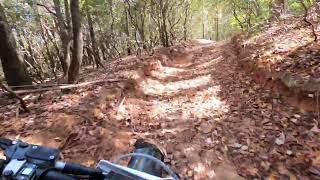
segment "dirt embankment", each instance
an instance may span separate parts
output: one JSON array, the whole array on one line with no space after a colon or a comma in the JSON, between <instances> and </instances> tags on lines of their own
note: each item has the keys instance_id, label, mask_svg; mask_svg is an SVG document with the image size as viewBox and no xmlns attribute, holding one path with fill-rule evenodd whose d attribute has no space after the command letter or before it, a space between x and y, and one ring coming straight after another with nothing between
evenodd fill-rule
<instances>
[{"instance_id":1,"label":"dirt embankment","mask_svg":"<svg viewBox=\"0 0 320 180\"><path fill-rule=\"evenodd\" d=\"M233 37L231 41L235 55L240 66L248 72L253 78L257 82L261 84L267 89L277 93L288 103L294 106L303 112L316 112L320 111L319 104L320 78L320 51L320 47L319 43L313 41L312 35L308 26L303 25L299 19L292 19L283 24L276 25L266 30L263 34L249 38L244 33Z\"/></svg>"}]
</instances>

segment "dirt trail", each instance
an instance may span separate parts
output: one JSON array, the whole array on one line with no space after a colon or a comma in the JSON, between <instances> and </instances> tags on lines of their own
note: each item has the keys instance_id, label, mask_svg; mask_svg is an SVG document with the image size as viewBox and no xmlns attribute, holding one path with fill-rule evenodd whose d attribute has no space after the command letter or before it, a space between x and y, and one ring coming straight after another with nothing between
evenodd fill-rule
<instances>
[{"instance_id":1,"label":"dirt trail","mask_svg":"<svg viewBox=\"0 0 320 180\"><path fill-rule=\"evenodd\" d=\"M122 107L120 121L127 120L127 126L131 128L132 137L142 137L156 142L167 153L168 161L185 179L211 179L215 177L220 177L221 172L228 179L239 179L238 175L232 178L236 171L241 175L247 178L261 177L280 178L295 177L299 178L312 176L312 169L319 165L319 133L312 114L301 114L287 104L281 101L280 96L263 89L261 85L255 83L238 65L230 45L227 41L219 43L199 44L185 50L182 54L171 59L167 66L162 66L152 69L147 76L130 76L137 81L138 90L142 92L143 96L127 97ZM229 171L221 170L226 165L235 167Z\"/></svg>"},{"instance_id":2,"label":"dirt trail","mask_svg":"<svg viewBox=\"0 0 320 180\"><path fill-rule=\"evenodd\" d=\"M114 73L102 76L106 78L115 76L128 77L133 80L123 84L90 87L89 89L78 89L75 94L63 95L49 92L44 98L30 107L35 110L33 114L13 118L14 114L7 113L0 122L2 126L7 128L0 135L11 136L18 134L25 139L33 142L58 146L63 149L63 158L92 165L99 159L111 159L120 154L128 152L137 138L144 138L157 144L167 156L165 161L169 164L185 179L240 179L238 174L248 179L269 177L271 179L306 179L319 178L320 152L319 148L320 143L319 130L314 122L315 116L310 113L301 113L281 101L281 97L266 90L256 83L238 66L229 42L212 43L205 44L197 43L187 46L182 53L170 58L164 63L163 58L159 60L163 65L156 64L146 75L141 64L135 57L127 57L123 61L115 62ZM147 57L149 61L158 62L155 58Z\"/></svg>"}]
</instances>

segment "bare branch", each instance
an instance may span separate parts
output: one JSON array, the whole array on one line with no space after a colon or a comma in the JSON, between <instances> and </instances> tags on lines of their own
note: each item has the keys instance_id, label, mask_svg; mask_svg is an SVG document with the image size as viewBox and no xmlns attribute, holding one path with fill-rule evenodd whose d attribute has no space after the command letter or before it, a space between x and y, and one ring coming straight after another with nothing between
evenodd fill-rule
<instances>
[{"instance_id":1,"label":"bare branch","mask_svg":"<svg viewBox=\"0 0 320 180\"><path fill-rule=\"evenodd\" d=\"M57 17L57 16L56 12L52 11L49 7L43 4L37 3L37 6L43 7L50 13Z\"/></svg>"},{"instance_id":2,"label":"bare branch","mask_svg":"<svg viewBox=\"0 0 320 180\"><path fill-rule=\"evenodd\" d=\"M21 106L25 112L30 112L30 110L28 109L26 104L24 100L12 90L11 89L11 88L2 83L0 83L0 87L6 91L9 92L10 96L11 95L20 101Z\"/></svg>"},{"instance_id":3,"label":"bare branch","mask_svg":"<svg viewBox=\"0 0 320 180\"><path fill-rule=\"evenodd\" d=\"M304 8L305 12L303 20L311 27L314 38L315 43L316 42L318 41L318 37L316 32L315 27L308 19L308 16L309 10L307 6L304 2L305 1L301 0L299 1L303 8Z\"/></svg>"}]
</instances>

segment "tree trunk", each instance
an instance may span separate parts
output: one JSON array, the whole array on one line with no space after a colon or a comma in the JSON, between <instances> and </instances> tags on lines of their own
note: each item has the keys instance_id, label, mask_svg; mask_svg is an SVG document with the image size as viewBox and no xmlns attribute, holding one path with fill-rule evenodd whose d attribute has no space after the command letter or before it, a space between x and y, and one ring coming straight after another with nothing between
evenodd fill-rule
<instances>
[{"instance_id":1,"label":"tree trunk","mask_svg":"<svg viewBox=\"0 0 320 180\"><path fill-rule=\"evenodd\" d=\"M111 34L110 32L111 36L113 36L114 30L114 16L113 11L114 13L113 6L113 0L108 0L107 2L107 6L109 6L109 14L111 17L110 28Z\"/></svg>"},{"instance_id":2,"label":"tree trunk","mask_svg":"<svg viewBox=\"0 0 320 180\"><path fill-rule=\"evenodd\" d=\"M289 7L288 0L283 0L283 14L286 15L288 14Z\"/></svg>"},{"instance_id":3,"label":"tree trunk","mask_svg":"<svg viewBox=\"0 0 320 180\"><path fill-rule=\"evenodd\" d=\"M127 50L127 54L130 55L132 54L131 49L130 37L129 26L128 14L127 9L124 9L125 17L125 24L124 31L126 35L127 47L126 46Z\"/></svg>"},{"instance_id":4,"label":"tree trunk","mask_svg":"<svg viewBox=\"0 0 320 180\"><path fill-rule=\"evenodd\" d=\"M62 45L63 57L60 59L62 59L61 64L63 70L64 76L65 77L68 73L70 65L70 53L71 39L68 31L67 26L64 21L64 19L61 11L60 2L59 0L53 0L56 13L57 20L58 30Z\"/></svg>"},{"instance_id":5,"label":"tree trunk","mask_svg":"<svg viewBox=\"0 0 320 180\"><path fill-rule=\"evenodd\" d=\"M98 69L101 65L101 67L104 67L102 63L101 64L100 54L99 56L99 51L96 41L95 34L93 26L92 18L90 14L89 10L87 10L87 14L89 30L90 36L92 47L94 59L96 66Z\"/></svg>"},{"instance_id":6,"label":"tree trunk","mask_svg":"<svg viewBox=\"0 0 320 180\"><path fill-rule=\"evenodd\" d=\"M65 11L66 21L66 26L68 27L66 27L69 33L70 32L71 34L71 26L70 11L69 4L68 0L64 0Z\"/></svg>"},{"instance_id":7,"label":"tree trunk","mask_svg":"<svg viewBox=\"0 0 320 180\"><path fill-rule=\"evenodd\" d=\"M41 66L34 57L26 53L29 48L30 44L29 46L27 42L26 41L26 37L25 39L23 31L19 32L18 29L16 32L18 40L17 40L19 43L22 51L26 52L22 54L22 56L27 67L32 67L34 69L38 79L39 80L41 81L43 78L42 79L43 70Z\"/></svg>"},{"instance_id":8,"label":"tree trunk","mask_svg":"<svg viewBox=\"0 0 320 180\"><path fill-rule=\"evenodd\" d=\"M185 2L187 3L184 10L184 15L183 30L183 38L186 42L188 35L188 29L187 25L190 12L189 13L190 9L189 11L190 6L189 2Z\"/></svg>"},{"instance_id":9,"label":"tree trunk","mask_svg":"<svg viewBox=\"0 0 320 180\"><path fill-rule=\"evenodd\" d=\"M319 19L320 13L320 0L316 0L315 3L315 10L317 14L317 15Z\"/></svg>"},{"instance_id":10,"label":"tree trunk","mask_svg":"<svg viewBox=\"0 0 320 180\"><path fill-rule=\"evenodd\" d=\"M220 37L219 32L219 15L217 12L215 19L215 29L216 33L215 38L216 41L219 41L219 35Z\"/></svg>"},{"instance_id":11,"label":"tree trunk","mask_svg":"<svg viewBox=\"0 0 320 180\"><path fill-rule=\"evenodd\" d=\"M38 8L36 5L37 4L32 3L31 6L35 13L35 18L38 23L39 23L40 30L40 34L44 42L45 50L46 48L47 57L49 60L50 64L50 68L55 78L57 78L56 71L56 64L54 58L54 57L50 51L50 50L48 42L48 37L46 37L45 30L43 23L43 22L39 13ZM29 51L31 54L32 50L31 45L29 45L30 49ZM31 55L34 57L32 54Z\"/></svg>"},{"instance_id":12,"label":"tree trunk","mask_svg":"<svg viewBox=\"0 0 320 180\"><path fill-rule=\"evenodd\" d=\"M235 19L238 23L242 31L244 28L243 21L242 23L236 11L236 7L234 5L233 10L233 15Z\"/></svg>"},{"instance_id":13,"label":"tree trunk","mask_svg":"<svg viewBox=\"0 0 320 180\"><path fill-rule=\"evenodd\" d=\"M104 40L102 37L98 42L99 49L101 50L102 58L105 60L109 59L108 58L106 54L106 50L107 51L104 45ZM102 34L103 32L101 27L102 27L100 19L96 19L98 20L96 21L99 28L99 33Z\"/></svg>"},{"instance_id":14,"label":"tree trunk","mask_svg":"<svg viewBox=\"0 0 320 180\"><path fill-rule=\"evenodd\" d=\"M259 1L255 0L252 1L252 2L254 6L255 10L256 16L261 16L262 15L262 11L261 7L259 3Z\"/></svg>"},{"instance_id":15,"label":"tree trunk","mask_svg":"<svg viewBox=\"0 0 320 180\"><path fill-rule=\"evenodd\" d=\"M164 3L167 3L162 0L160 0L159 6L160 6L161 22L161 27L163 28L160 28L163 37L162 38L163 43L162 41L162 43L164 47L168 47L170 46L169 43L169 39L167 29L167 4Z\"/></svg>"},{"instance_id":16,"label":"tree trunk","mask_svg":"<svg viewBox=\"0 0 320 180\"><path fill-rule=\"evenodd\" d=\"M31 85L32 81L28 74L27 74L25 65L18 51L17 52L16 42L9 26L7 22L5 14L4 9L0 3L0 57L5 77L8 85L10 86Z\"/></svg>"},{"instance_id":17,"label":"tree trunk","mask_svg":"<svg viewBox=\"0 0 320 180\"><path fill-rule=\"evenodd\" d=\"M281 15L286 15L288 10L288 0L274 0L272 4L272 13L274 17L278 19Z\"/></svg>"},{"instance_id":18,"label":"tree trunk","mask_svg":"<svg viewBox=\"0 0 320 180\"><path fill-rule=\"evenodd\" d=\"M55 35L55 31L51 30L46 26L44 26L44 32L45 34L48 38L52 44L54 48L57 55L60 55L60 52ZM61 59L63 58L59 56L59 57L56 58L60 61L58 62L60 62L64 61ZM45 23L47 23L46 21Z\"/></svg>"},{"instance_id":19,"label":"tree trunk","mask_svg":"<svg viewBox=\"0 0 320 180\"><path fill-rule=\"evenodd\" d=\"M71 12L72 25L73 33L73 49L72 58L68 75L68 82L71 83L75 83L77 82L79 78L79 74L82 61L83 51L83 40L82 36L81 17L79 4L79 0L71 0L70 6Z\"/></svg>"}]
</instances>

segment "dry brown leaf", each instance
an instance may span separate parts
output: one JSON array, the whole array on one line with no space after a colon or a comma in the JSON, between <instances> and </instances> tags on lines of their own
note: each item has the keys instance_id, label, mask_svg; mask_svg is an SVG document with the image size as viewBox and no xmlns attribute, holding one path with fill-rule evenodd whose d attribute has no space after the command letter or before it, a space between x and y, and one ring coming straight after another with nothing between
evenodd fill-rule
<instances>
[{"instance_id":1,"label":"dry brown leaf","mask_svg":"<svg viewBox=\"0 0 320 180\"><path fill-rule=\"evenodd\" d=\"M280 146L281 144L282 146L285 142L285 134L282 132L280 133L278 138L276 138L275 143Z\"/></svg>"}]
</instances>

